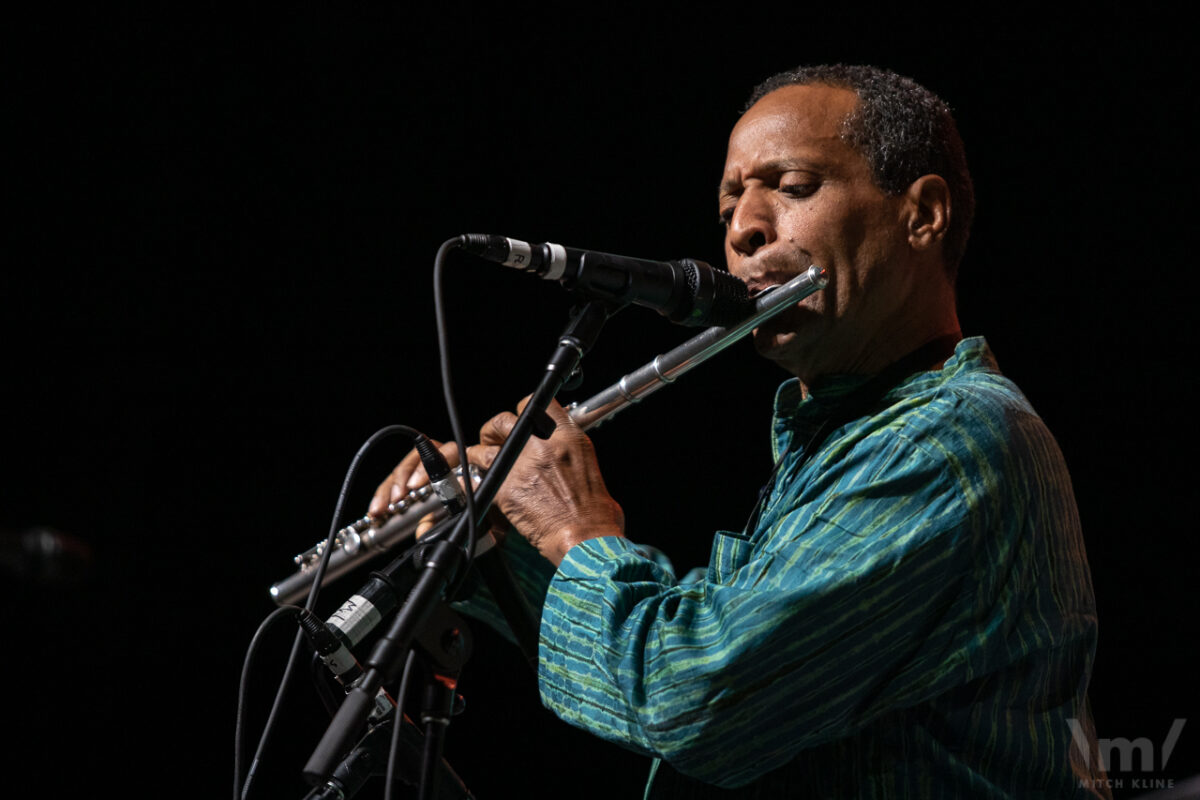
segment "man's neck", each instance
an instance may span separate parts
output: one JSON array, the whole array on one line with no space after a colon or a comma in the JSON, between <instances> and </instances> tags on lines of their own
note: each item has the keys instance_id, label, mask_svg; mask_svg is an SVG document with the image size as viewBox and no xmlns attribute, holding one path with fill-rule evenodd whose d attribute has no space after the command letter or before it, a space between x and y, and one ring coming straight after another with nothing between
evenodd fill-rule
<instances>
[{"instance_id":1,"label":"man's neck","mask_svg":"<svg viewBox=\"0 0 1200 800\"><path fill-rule=\"evenodd\" d=\"M957 342L963 337L956 316L935 327L927 327L919 333L905 336L882 336L875 347L869 349L857 364L847 365L842 369L825 369L808 375L801 369L792 371L799 379L804 398L810 394L811 387L818 386L825 380L836 375L860 375L867 377L877 375L893 365L934 342ZM931 352L927 363L914 365L913 371L940 369L952 351L952 344L938 350L936 355Z\"/></svg>"}]
</instances>

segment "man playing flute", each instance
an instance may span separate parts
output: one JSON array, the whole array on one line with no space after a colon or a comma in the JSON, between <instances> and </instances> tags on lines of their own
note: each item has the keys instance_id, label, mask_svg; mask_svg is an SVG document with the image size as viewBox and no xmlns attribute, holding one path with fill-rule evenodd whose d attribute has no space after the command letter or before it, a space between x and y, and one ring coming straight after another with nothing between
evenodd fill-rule
<instances>
[{"instance_id":1,"label":"man playing flute","mask_svg":"<svg viewBox=\"0 0 1200 800\"><path fill-rule=\"evenodd\" d=\"M974 197L962 143L947 105L914 82L879 68L835 65L803 68L771 78L756 89L730 137L718 198L728 269L754 292L784 283L814 263L828 270L829 286L755 330L756 350L792 375L777 392L771 428L776 466L745 530L716 532L708 569L679 578L659 555L626 539L623 509L608 493L589 440L559 405L548 409L557 427L548 439L531 438L494 501L508 531L505 549L540 606L539 683L543 702L566 721L653 758L648 797L1007 798L1106 796L1086 696L1097 635L1094 598L1070 479L1055 440L1017 387L1002 375L983 338L963 338L956 311L955 282L973 217ZM411 455L379 486L370 510L376 513L426 478ZM517 418L507 411L486 422L467 458L487 468ZM757 416L758 409L734 408L732 417Z\"/></svg>"}]
</instances>

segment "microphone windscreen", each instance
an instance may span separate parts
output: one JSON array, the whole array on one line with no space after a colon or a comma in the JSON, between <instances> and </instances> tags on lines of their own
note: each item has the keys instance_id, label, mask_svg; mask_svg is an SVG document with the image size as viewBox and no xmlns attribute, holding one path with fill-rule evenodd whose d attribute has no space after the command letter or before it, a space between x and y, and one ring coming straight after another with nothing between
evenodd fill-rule
<instances>
[{"instance_id":1,"label":"microphone windscreen","mask_svg":"<svg viewBox=\"0 0 1200 800\"><path fill-rule=\"evenodd\" d=\"M713 270L714 285L711 308L706 315L706 324L712 326L730 326L738 323L750 316L755 310L755 302L750 298L745 282L726 271Z\"/></svg>"}]
</instances>

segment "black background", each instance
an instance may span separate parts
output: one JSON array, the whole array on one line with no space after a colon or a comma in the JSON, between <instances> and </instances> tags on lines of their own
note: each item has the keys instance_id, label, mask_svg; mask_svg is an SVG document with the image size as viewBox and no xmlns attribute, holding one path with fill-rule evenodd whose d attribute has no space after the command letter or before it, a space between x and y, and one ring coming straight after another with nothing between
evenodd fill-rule
<instances>
[{"instance_id":1,"label":"black background","mask_svg":"<svg viewBox=\"0 0 1200 800\"><path fill-rule=\"evenodd\" d=\"M722 260L714 197L727 133L752 85L800 63L865 62L890 67L931 87L956 108L975 177L980 210L959 287L965 332L983 335L1057 435L1075 479L1100 612L1102 636L1090 694L1101 737L1163 740L1174 718L1189 718L1166 769L1123 773L1127 796L1133 778L1180 778L1200 771L1200 718L1196 718L1193 429L1192 201L1196 186L1186 127L1195 86L1183 20L1117 6L985 15L925 9L788 12L762 7L480 12L448 5L416 15L389 5L300 4L21 10L5 25L7 242L3 278L3 475L0 526L5 534L6 689L11 709L5 774L49 797L87 786L140 796L230 796L239 675L252 635L272 608L266 588L291 572L291 557L324 536L349 461L372 431L397 421L448 438L432 314L432 258L441 241L472 230L645 257ZM631 536L668 549L682 568L704 562L712 529L739 526L769 462L765 421L779 374L742 343L594 434L609 487L626 508ZM468 709L451 728L447 756L480 797L575 795L639 797L647 762L567 727L538 705L534 682L512 648L481 627L462 687ZM452 262L447 284L456 388L468 430L532 389L570 307L560 287L464 259ZM632 308L612 321L586 363L584 398L688 336L649 311ZM303 797L299 771L328 720L303 676L286 698L282 729L258 777L258 797ZM255 743L292 639L289 629L267 632L247 703L247 742ZM39 525L52 527L88 550L34 567L15 553L15 536ZM363 512L371 487L403 451L396 440L368 460L350 496L350 518ZM356 587L343 582L325 592L336 605Z\"/></svg>"}]
</instances>

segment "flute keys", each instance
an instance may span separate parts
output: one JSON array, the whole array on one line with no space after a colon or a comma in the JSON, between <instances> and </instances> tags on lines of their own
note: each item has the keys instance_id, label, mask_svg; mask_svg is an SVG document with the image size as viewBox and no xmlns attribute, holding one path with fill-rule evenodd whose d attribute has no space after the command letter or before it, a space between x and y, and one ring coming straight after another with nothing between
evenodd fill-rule
<instances>
[{"instance_id":1,"label":"flute keys","mask_svg":"<svg viewBox=\"0 0 1200 800\"><path fill-rule=\"evenodd\" d=\"M316 545L303 553L296 555L293 560L302 571L308 570L316 566L319 562L325 550L327 541L323 540ZM334 548L337 549L339 542L335 541Z\"/></svg>"},{"instance_id":2,"label":"flute keys","mask_svg":"<svg viewBox=\"0 0 1200 800\"><path fill-rule=\"evenodd\" d=\"M415 522L394 519L418 506L428 513L435 513L429 501L436 496L433 487L427 484L409 492L401 499L388 505L385 511L375 517L365 516L351 523L336 533L332 542L331 565L347 559L362 560L374 552L386 550L407 530L415 527ZM300 576L312 573L319 564L325 553L327 542L323 540L315 546L292 558L298 569L293 581ZM461 480L466 473L470 477L472 484L478 487L486 471L472 464L465 472L461 467L455 467L454 474ZM271 589L276 602L287 602L284 596L278 595L279 585Z\"/></svg>"},{"instance_id":3,"label":"flute keys","mask_svg":"<svg viewBox=\"0 0 1200 800\"><path fill-rule=\"evenodd\" d=\"M367 531L361 535L362 547L365 549L369 549L374 547L378 544L377 539L378 528L373 526Z\"/></svg>"},{"instance_id":4,"label":"flute keys","mask_svg":"<svg viewBox=\"0 0 1200 800\"><path fill-rule=\"evenodd\" d=\"M387 506L387 517L406 512L411 506L428 498L432 494L432 489L429 485L425 485L409 492L405 497L398 501Z\"/></svg>"},{"instance_id":5,"label":"flute keys","mask_svg":"<svg viewBox=\"0 0 1200 800\"><path fill-rule=\"evenodd\" d=\"M364 543L361 535L356 531L350 531L344 536L339 536L337 540L337 546L348 555L356 553L361 545Z\"/></svg>"}]
</instances>

